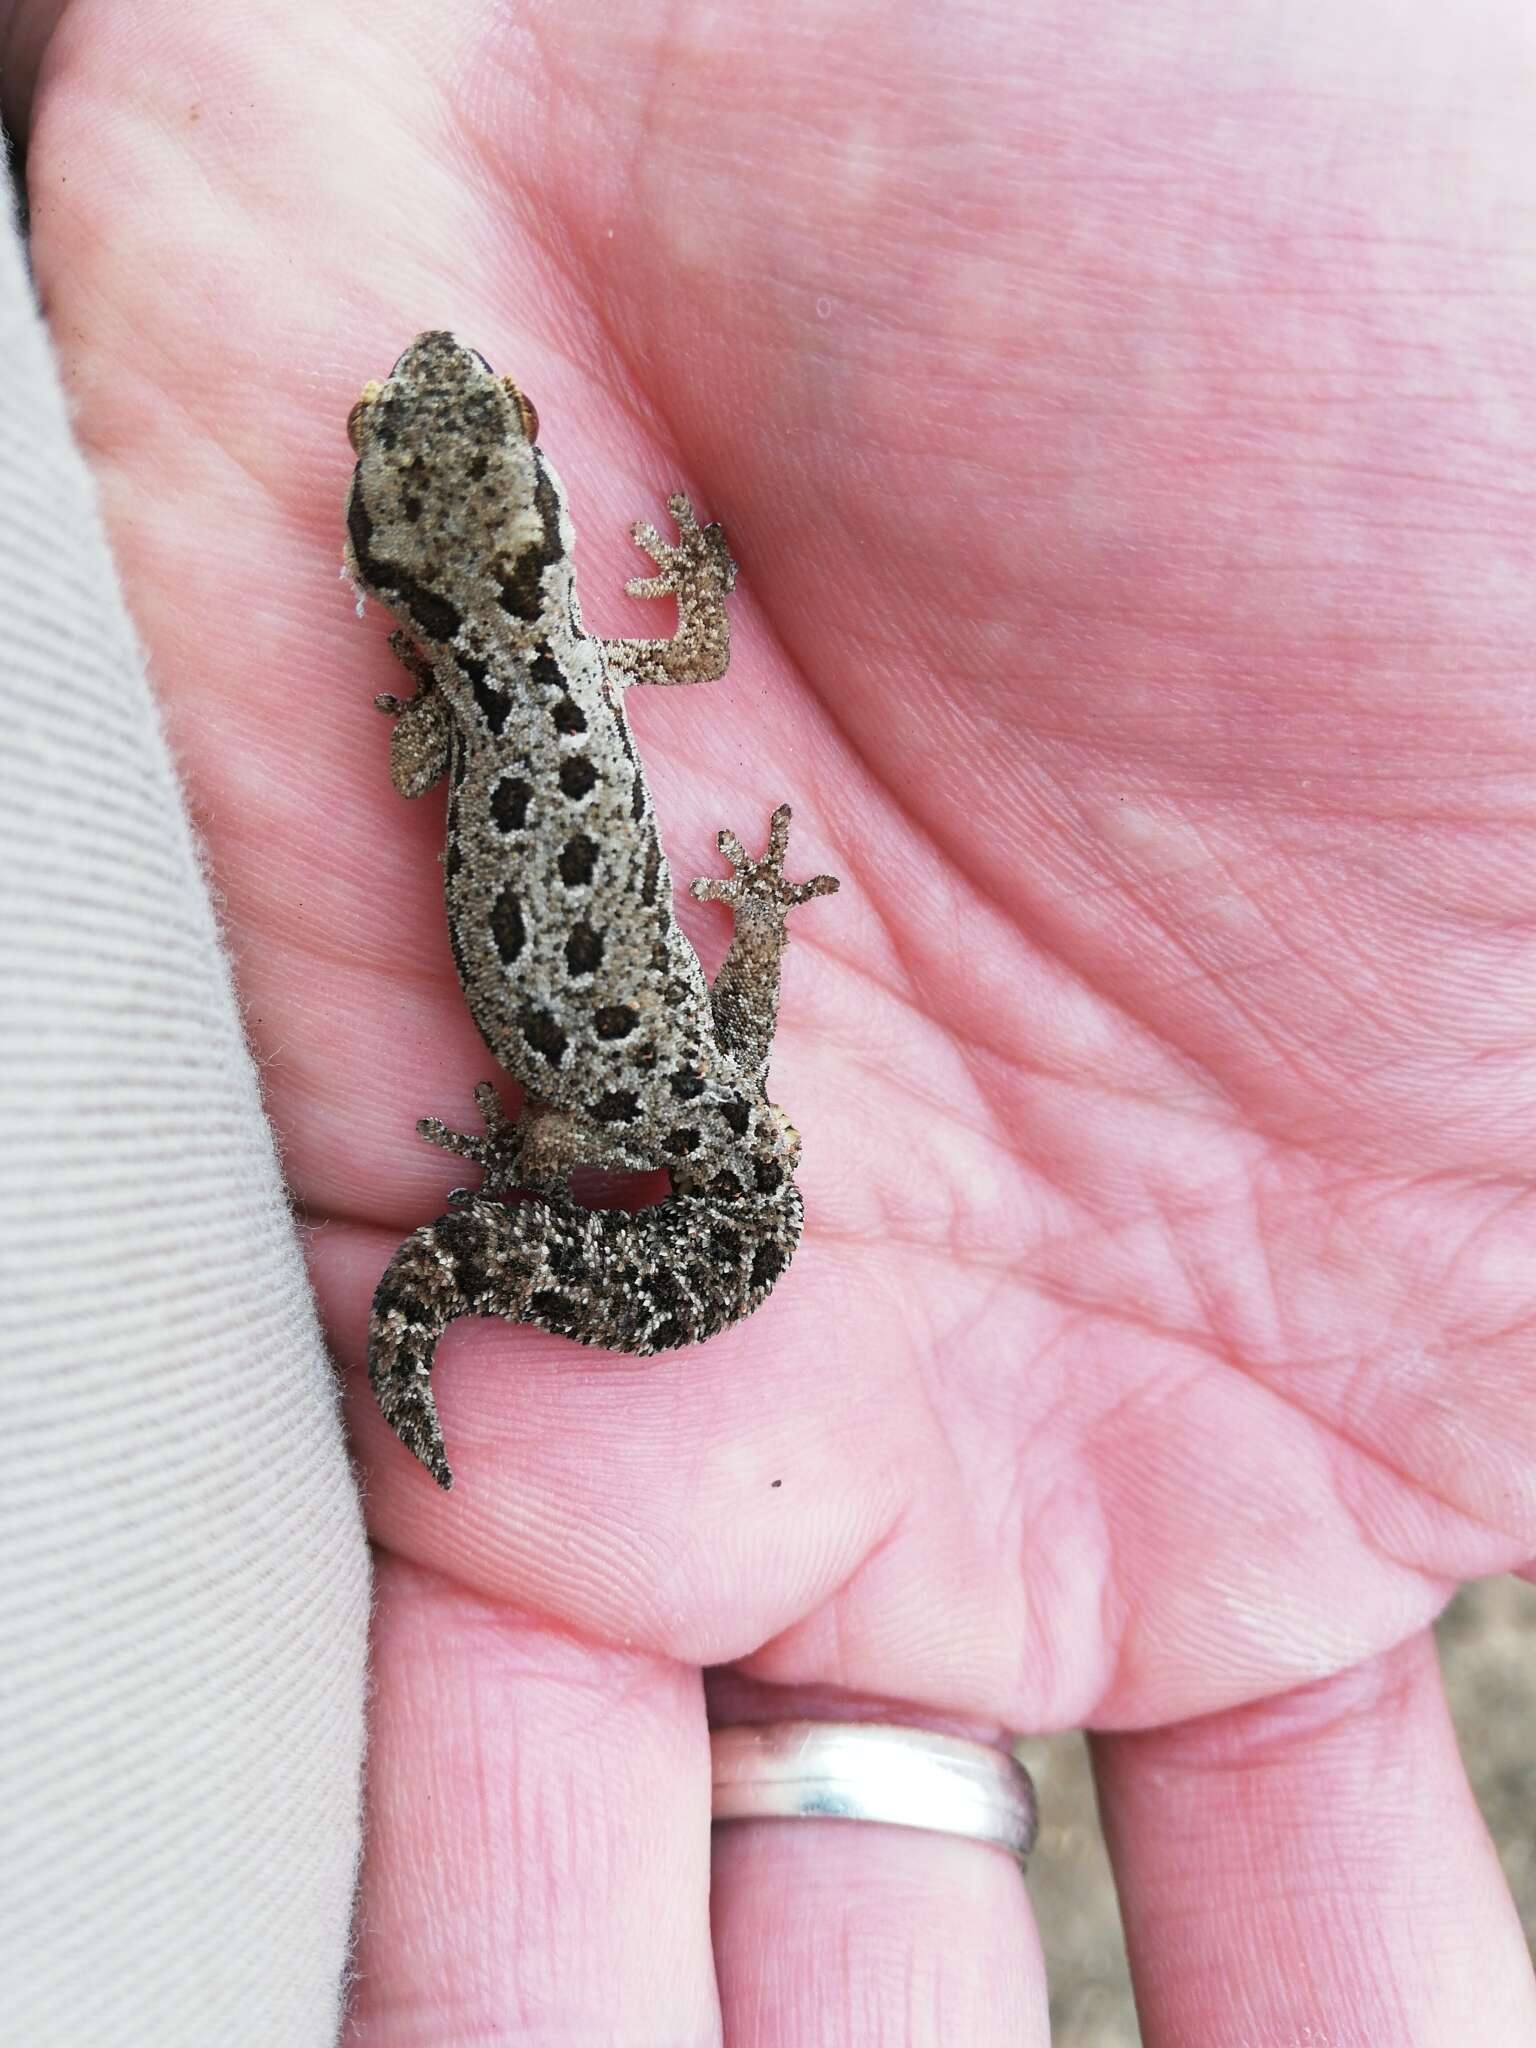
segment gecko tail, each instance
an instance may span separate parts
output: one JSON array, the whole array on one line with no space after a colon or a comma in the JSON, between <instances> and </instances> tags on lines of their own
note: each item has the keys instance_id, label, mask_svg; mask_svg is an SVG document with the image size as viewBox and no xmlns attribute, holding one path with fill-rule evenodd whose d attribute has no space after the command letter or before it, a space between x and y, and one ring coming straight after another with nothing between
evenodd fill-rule
<instances>
[{"instance_id":1,"label":"gecko tail","mask_svg":"<svg viewBox=\"0 0 1536 2048\"><path fill-rule=\"evenodd\" d=\"M430 1380L435 1347L451 1321L466 1315L498 1315L520 1320L527 1306L539 1260L518 1243L512 1212L500 1203L470 1200L410 1235L394 1254L375 1291L369 1323L368 1377L386 1422L445 1491L453 1484Z\"/></svg>"},{"instance_id":2,"label":"gecko tail","mask_svg":"<svg viewBox=\"0 0 1536 2048\"><path fill-rule=\"evenodd\" d=\"M462 1316L496 1316L620 1354L643 1357L703 1342L756 1310L788 1265L801 1232L804 1206L791 1178L772 1161L762 1161L749 1195L732 1173L728 1191L678 1193L637 1211L591 1210L550 1196L511 1203L471 1196L405 1240L392 1258L375 1293L369 1330L369 1377L381 1410L397 1436L445 1490L453 1484L430 1382L435 1347L449 1323Z\"/></svg>"}]
</instances>

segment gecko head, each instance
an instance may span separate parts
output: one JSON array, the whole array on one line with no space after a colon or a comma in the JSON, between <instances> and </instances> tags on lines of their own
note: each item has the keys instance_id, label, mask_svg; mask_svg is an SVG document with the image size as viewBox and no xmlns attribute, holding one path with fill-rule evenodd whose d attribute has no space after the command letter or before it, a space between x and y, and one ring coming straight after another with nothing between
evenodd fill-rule
<instances>
[{"instance_id":1,"label":"gecko head","mask_svg":"<svg viewBox=\"0 0 1536 2048\"><path fill-rule=\"evenodd\" d=\"M535 618L543 598L542 571L566 552L559 492L536 450L537 414L512 379L497 377L482 357L445 330L423 333L402 353L387 379L367 383L348 417L347 432L357 458L349 501L347 566L358 586L383 602L417 639L440 644L454 640L468 615L498 606Z\"/></svg>"},{"instance_id":2,"label":"gecko head","mask_svg":"<svg viewBox=\"0 0 1536 2048\"><path fill-rule=\"evenodd\" d=\"M456 432L498 442L512 424L530 446L537 441L538 417L532 402L510 377L497 377L484 357L443 329L420 334L398 358L387 381L369 380L348 415L347 432L355 454L363 456L365 443L399 429L402 413L411 412L416 419L433 410ZM501 394L506 406L496 405L490 394ZM370 418L381 401L385 411Z\"/></svg>"}]
</instances>

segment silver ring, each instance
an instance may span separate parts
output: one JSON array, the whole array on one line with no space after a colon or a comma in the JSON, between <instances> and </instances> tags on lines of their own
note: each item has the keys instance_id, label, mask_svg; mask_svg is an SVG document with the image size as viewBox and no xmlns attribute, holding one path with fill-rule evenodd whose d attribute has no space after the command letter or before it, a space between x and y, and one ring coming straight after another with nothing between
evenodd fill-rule
<instances>
[{"instance_id":1,"label":"silver ring","mask_svg":"<svg viewBox=\"0 0 1536 2048\"><path fill-rule=\"evenodd\" d=\"M959 1836L1001 1847L1023 1861L1034 1847L1038 1826L1037 1803L1030 1775L1010 1754L984 1744L918 1728L880 1724L802 1720L726 1727L712 1732L713 1818L716 1822L763 1818L834 1818L876 1822Z\"/></svg>"}]
</instances>

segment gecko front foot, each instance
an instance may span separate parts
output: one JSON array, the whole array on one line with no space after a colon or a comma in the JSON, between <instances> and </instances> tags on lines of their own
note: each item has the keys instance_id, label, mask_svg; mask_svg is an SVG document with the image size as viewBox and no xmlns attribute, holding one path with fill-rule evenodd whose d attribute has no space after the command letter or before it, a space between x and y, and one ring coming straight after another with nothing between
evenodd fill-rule
<instances>
[{"instance_id":1,"label":"gecko front foot","mask_svg":"<svg viewBox=\"0 0 1536 2048\"><path fill-rule=\"evenodd\" d=\"M792 813L789 805L783 804L771 815L768 847L760 860L753 860L733 833L723 829L717 836L717 846L735 871L730 878L698 878L690 885L695 900L724 902L731 907L738 930L745 923L765 924L781 932L789 910L816 897L837 892L839 879L825 873L796 884L786 880L783 865Z\"/></svg>"},{"instance_id":2,"label":"gecko front foot","mask_svg":"<svg viewBox=\"0 0 1536 2048\"><path fill-rule=\"evenodd\" d=\"M723 529L717 522L700 528L686 494L671 494L666 503L679 531L679 543L670 545L648 521L636 521L631 530L635 543L649 555L660 573L653 577L636 577L625 583L628 594L639 597L676 596L682 606L704 599L717 602L733 589L738 569L729 552Z\"/></svg>"},{"instance_id":3,"label":"gecko front foot","mask_svg":"<svg viewBox=\"0 0 1536 2048\"><path fill-rule=\"evenodd\" d=\"M389 639L390 650L415 681L415 694L406 700L386 692L374 697L375 709L396 719L390 750L391 778L400 794L411 798L427 792L448 770L451 752L451 728L449 712L436 688L431 666L408 636L397 630Z\"/></svg>"},{"instance_id":4,"label":"gecko front foot","mask_svg":"<svg viewBox=\"0 0 1536 2048\"><path fill-rule=\"evenodd\" d=\"M724 600L735 584L737 571L720 525L699 526L687 497L674 493L667 502L680 534L677 544L666 542L649 522L637 521L631 530L636 543L650 555L659 574L629 580L625 589L637 597L675 597L677 605L677 630L669 640L614 639L601 641L608 682L621 689L637 684L688 684L714 680L724 673L729 660L729 630Z\"/></svg>"}]
</instances>

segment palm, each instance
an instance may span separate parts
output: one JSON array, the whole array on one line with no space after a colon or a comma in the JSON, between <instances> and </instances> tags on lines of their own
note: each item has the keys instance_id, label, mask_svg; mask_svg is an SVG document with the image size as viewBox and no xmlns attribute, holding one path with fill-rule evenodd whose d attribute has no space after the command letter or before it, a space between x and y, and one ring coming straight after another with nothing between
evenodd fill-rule
<instances>
[{"instance_id":1,"label":"palm","mask_svg":"<svg viewBox=\"0 0 1536 2048\"><path fill-rule=\"evenodd\" d=\"M996 50L977 26L968 78L928 77L919 132L870 116L859 193L777 154L784 106L837 88L777 45L670 55L662 112L640 86L657 56L566 20L557 54L491 38L473 65L377 66L373 42L241 84L288 164L274 202L269 157L227 130L155 164L155 209L247 251L222 303L196 263L146 264L130 179L144 116L121 110L38 258L68 348L71 296L110 290L117 310L71 355L119 549L226 903L239 971L339 1356L355 1369L370 1287L401 1233L437 1212L452 1170L412 1135L423 1112L461 1124L487 1063L452 977L437 882L440 812L393 796L373 693L392 686L381 617L358 625L337 582L348 402L419 326L452 324L533 393L574 506L589 627L667 631L621 592L629 522L686 482L742 563L731 676L704 690L647 693L632 708L677 879L714 871L713 829L756 835L779 798L796 804L792 871L837 870L844 894L797 914L771 1088L804 1134L808 1237L791 1275L759 1316L703 1349L636 1366L497 1324L460 1325L440 1352L439 1396L460 1490L443 1501L356 1396L376 1533L389 1549L586 1640L1029 1726L1142 1724L1210 1709L1337 1669L1417 1629L1461 1576L1506 1568L1533 1548L1530 1201L1534 694L1516 659L1536 620L1503 508L1519 452L1491 342L1447 438L1415 377L1448 312L1411 246L1374 252L1391 291L1354 298L1356 253L1317 257L1273 320L1267 298L1209 289L1271 235L1307 233L1306 196L1256 173L1240 219L1199 169L1166 176L1168 209L1128 241L1113 182L1072 186L1072 233L1095 263L1063 261L1064 185L979 89ZM317 247L305 180L335 175L337 63L357 76L343 217ZM67 143L98 57L64 72L38 147ZM872 107L905 63L897 30L857 58ZM691 927L718 951L725 920L705 909ZM525 65L550 61L559 91L534 91Z\"/></svg>"}]
</instances>

